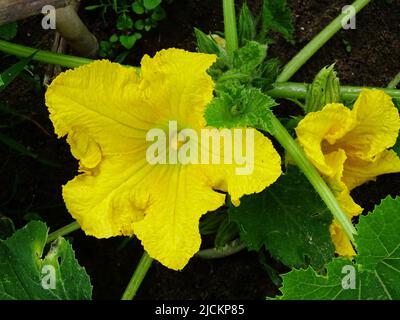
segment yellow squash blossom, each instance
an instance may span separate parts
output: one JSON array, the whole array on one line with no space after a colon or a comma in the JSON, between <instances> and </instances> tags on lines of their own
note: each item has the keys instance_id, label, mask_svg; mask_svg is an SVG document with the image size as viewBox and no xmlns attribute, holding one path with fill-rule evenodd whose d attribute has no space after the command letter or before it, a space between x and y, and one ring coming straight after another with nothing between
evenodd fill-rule
<instances>
[{"instance_id":1,"label":"yellow squash blossom","mask_svg":"<svg viewBox=\"0 0 400 320\"><path fill-rule=\"evenodd\" d=\"M95 62L61 74L50 85L46 94L46 101L56 133L60 138L66 136L73 156L79 160L81 173L63 187L63 198L70 213L78 222L87 235L104 238L122 235L137 235L148 254L170 268L180 271L200 248L199 220L202 215L219 207L224 204L225 196L221 191L229 193L235 202L243 195L261 191L276 180L281 173L280 158L269 139L255 130L254 170L251 175L235 175L235 165L151 164L146 160L146 151L150 144L146 139L147 132L154 128L167 128L169 121L176 121L181 129L190 128L198 131L206 127L203 115L206 106L213 98L213 81L206 71L217 60L215 55L192 53L177 49L168 49L157 53L153 59L147 55L142 59L140 75L134 68L129 68L104 60Z\"/></svg>"},{"instance_id":2,"label":"yellow squash blossom","mask_svg":"<svg viewBox=\"0 0 400 320\"><path fill-rule=\"evenodd\" d=\"M373 180L379 175L390 173L400 172L400 160L394 150L387 150L395 144L400 127L400 120L398 111L392 102L391 97L380 90L363 89L351 110L341 104L335 103L326 105L321 111L308 113L296 129L297 137L307 156L328 182L342 207L350 218L359 215L363 209L355 203L350 195L350 191L356 187L368 181ZM333 221L330 229L333 242L339 255L350 257L356 255L348 238L337 222Z\"/></svg>"}]
</instances>

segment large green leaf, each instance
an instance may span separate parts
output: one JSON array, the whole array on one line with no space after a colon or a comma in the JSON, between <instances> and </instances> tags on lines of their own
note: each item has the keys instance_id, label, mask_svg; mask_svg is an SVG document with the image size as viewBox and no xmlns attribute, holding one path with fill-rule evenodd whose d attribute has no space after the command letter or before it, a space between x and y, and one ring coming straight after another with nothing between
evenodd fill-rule
<instances>
[{"instance_id":1,"label":"large green leaf","mask_svg":"<svg viewBox=\"0 0 400 320\"><path fill-rule=\"evenodd\" d=\"M53 242L47 254L43 257L43 253L47 238L48 229L43 222L33 221L23 228L14 233L13 236L6 240L0 241L0 299L13 300L15 299L20 300L70 300L91 299L92 289L89 277L84 269L80 266L75 258L73 248L65 239L61 238Z\"/></svg>"},{"instance_id":2,"label":"large green leaf","mask_svg":"<svg viewBox=\"0 0 400 320\"><path fill-rule=\"evenodd\" d=\"M232 207L229 212L231 219L239 224L241 238L251 250L260 250L263 245L269 250L273 257L288 266L304 266L309 263L319 269L334 257L334 250L329 231L329 226L332 220L331 214L303 174L295 166L289 166L287 173L281 176L278 181L261 193L243 198L239 207Z\"/></svg>"},{"instance_id":3,"label":"large green leaf","mask_svg":"<svg viewBox=\"0 0 400 320\"><path fill-rule=\"evenodd\" d=\"M358 254L354 261L337 258L327 265L326 275L320 275L311 268L304 270L293 270L283 276L283 287L280 289L283 295L279 299L329 299L333 300L354 299L362 300L367 299L400 299L400 198L393 199L389 196L380 203L371 214L361 217L358 226L358 235L355 240ZM346 282L349 278L351 269L354 270L354 286L343 286L342 282Z\"/></svg>"}]
</instances>

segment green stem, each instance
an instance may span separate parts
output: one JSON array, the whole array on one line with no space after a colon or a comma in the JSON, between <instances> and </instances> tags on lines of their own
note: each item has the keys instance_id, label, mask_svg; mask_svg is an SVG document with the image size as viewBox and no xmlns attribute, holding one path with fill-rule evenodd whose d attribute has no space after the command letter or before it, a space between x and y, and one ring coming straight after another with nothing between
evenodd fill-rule
<instances>
[{"instance_id":1,"label":"green stem","mask_svg":"<svg viewBox=\"0 0 400 320\"><path fill-rule=\"evenodd\" d=\"M235 9L234 0L223 0L223 5L224 25L225 33L226 47L228 55L232 56L234 52L238 49L238 42L237 29Z\"/></svg>"},{"instance_id":2,"label":"green stem","mask_svg":"<svg viewBox=\"0 0 400 320\"><path fill-rule=\"evenodd\" d=\"M290 135L285 128L275 116L272 120L274 128L274 136L285 149L309 180L322 199L330 210L349 238L353 241L356 230L347 216L341 208L330 189L314 167L307 159L303 151ZM286 81L335 33L342 26L341 21L344 16L343 14L336 19L300 52L286 67L280 77L280 81ZM232 54L238 47L236 24L234 6L234 0L223 0L224 10L225 37L227 44L228 54ZM371 0L357 0L354 4L357 12ZM287 78L286 80L281 80Z\"/></svg>"},{"instance_id":3,"label":"green stem","mask_svg":"<svg viewBox=\"0 0 400 320\"><path fill-rule=\"evenodd\" d=\"M308 84L292 82L286 82L284 83L275 83L273 86L274 88L268 91L267 94L274 98L305 99L307 92ZM376 89L382 90L394 98L400 98L400 89L395 89L376 87L347 86L341 86L340 89L341 97L345 100L349 100L357 98L363 88Z\"/></svg>"},{"instance_id":4,"label":"green stem","mask_svg":"<svg viewBox=\"0 0 400 320\"><path fill-rule=\"evenodd\" d=\"M237 253L241 251L246 248L246 245L238 240L234 240L233 242L225 247L221 248L213 248L205 249L201 250L195 254L195 257L202 259L215 259L224 258Z\"/></svg>"},{"instance_id":5,"label":"green stem","mask_svg":"<svg viewBox=\"0 0 400 320\"><path fill-rule=\"evenodd\" d=\"M33 59L34 60L51 64L54 64L70 68L78 67L78 66L92 62L93 60L85 58L62 54L45 51L12 43L6 41L0 40L0 51L8 54L15 55L19 57L28 57L36 52L36 53Z\"/></svg>"},{"instance_id":6,"label":"green stem","mask_svg":"<svg viewBox=\"0 0 400 320\"><path fill-rule=\"evenodd\" d=\"M388 88L395 89L400 82L400 71L388 85Z\"/></svg>"},{"instance_id":7,"label":"green stem","mask_svg":"<svg viewBox=\"0 0 400 320\"><path fill-rule=\"evenodd\" d=\"M342 22L343 18L349 17L353 17L351 16L344 12L335 19L328 25L306 45L303 49L298 52L294 58L286 65L281 73L277 78L277 82L285 82L289 80L311 57L328 41L342 28ZM356 0L352 5L355 10L354 14L357 13L368 4L372 0Z\"/></svg>"},{"instance_id":8,"label":"green stem","mask_svg":"<svg viewBox=\"0 0 400 320\"><path fill-rule=\"evenodd\" d=\"M121 300L132 300L136 294L151 265L153 260L147 253L146 251L142 256L128 285L124 292L122 297Z\"/></svg>"},{"instance_id":9,"label":"green stem","mask_svg":"<svg viewBox=\"0 0 400 320\"><path fill-rule=\"evenodd\" d=\"M57 239L57 238L68 234L79 229L80 229L80 225L75 221L49 234L48 238L47 239L47 243L49 243Z\"/></svg>"},{"instance_id":10,"label":"green stem","mask_svg":"<svg viewBox=\"0 0 400 320\"><path fill-rule=\"evenodd\" d=\"M77 57L59 54L28 47L0 40L0 51L20 57L26 57L31 55L32 53L37 52L35 56L31 59L51 64L58 64L67 67L77 67L83 64L89 63L93 60ZM308 84L291 82L287 82L283 83L274 83L274 89L267 92L271 97L280 98L305 99L307 91ZM341 86L341 92L342 98L346 100L355 99L359 94L363 87L357 86ZM366 87L369 88L373 88L383 90L394 98L400 98L400 89L391 89L376 87ZM392 84L399 80L397 75L395 79L392 80L391 84Z\"/></svg>"},{"instance_id":11,"label":"green stem","mask_svg":"<svg viewBox=\"0 0 400 320\"><path fill-rule=\"evenodd\" d=\"M274 136L302 171L308 179L332 213L336 220L342 227L348 237L352 242L354 239L353 235L357 233L350 220L340 206L332 192L318 172L307 158L302 149L294 139L290 135L285 128L275 116L272 117L273 133Z\"/></svg>"}]
</instances>

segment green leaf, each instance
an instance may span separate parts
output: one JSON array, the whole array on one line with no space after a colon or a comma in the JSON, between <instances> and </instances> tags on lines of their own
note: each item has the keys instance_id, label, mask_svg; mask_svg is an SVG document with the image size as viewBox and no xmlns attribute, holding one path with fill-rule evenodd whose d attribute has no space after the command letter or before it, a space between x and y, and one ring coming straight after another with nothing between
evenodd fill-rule
<instances>
[{"instance_id":1,"label":"green leaf","mask_svg":"<svg viewBox=\"0 0 400 320\"><path fill-rule=\"evenodd\" d=\"M359 300L372 299L376 300L387 299L400 299L400 198L393 199L388 195L374 211L366 216L361 216L358 226L358 234L355 239L358 254L354 261L337 258L327 265L326 275L320 275L311 268L304 270L293 270L283 276L283 287L280 289L283 295L278 299L302 299ZM350 273L343 269L345 266L347 270L354 269L354 287L341 285L348 282Z\"/></svg>"},{"instance_id":2,"label":"green leaf","mask_svg":"<svg viewBox=\"0 0 400 320\"><path fill-rule=\"evenodd\" d=\"M112 34L109 39L110 42L113 43L117 42L118 40L119 39L117 34Z\"/></svg>"},{"instance_id":3,"label":"green leaf","mask_svg":"<svg viewBox=\"0 0 400 320\"><path fill-rule=\"evenodd\" d=\"M143 2L144 6L147 10L151 10L155 8L160 5L161 1L162 0L144 0Z\"/></svg>"},{"instance_id":4,"label":"green leaf","mask_svg":"<svg viewBox=\"0 0 400 320\"><path fill-rule=\"evenodd\" d=\"M18 29L18 25L17 22L13 22L0 26L0 38L9 41L13 39L14 39L17 34Z\"/></svg>"},{"instance_id":5,"label":"green leaf","mask_svg":"<svg viewBox=\"0 0 400 320\"><path fill-rule=\"evenodd\" d=\"M284 38L288 41L293 41L293 35L294 29L292 21L292 13L290 9L287 4L286 0L264 0L262 12L262 37L265 38L267 32L271 30L282 34Z\"/></svg>"},{"instance_id":6,"label":"green leaf","mask_svg":"<svg viewBox=\"0 0 400 320\"><path fill-rule=\"evenodd\" d=\"M248 41L245 46L236 51L234 56L233 63L233 69L239 70L242 73L251 74L262 64L266 57L267 53L267 46L259 43L255 41Z\"/></svg>"},{"instance_id":7,"label":"green leaf","mask_svg":"<svg viewBox=\"0 0 400 320\"><path fill-rule=\"evenodd\" d=\"M11 236L15 231L15 227L13 221L7 217L0 214L0 240L6 239L7 238Z\"/></svg>"},{"instance_id":8,"label":"green leaf","mask_svg":"<svg viewBox=\"0 0 400 320\"><path fill-rule=\"evenodd\" d=\"M20 300L76 300L91 299L92 289L89 277L84 269L80 266L75 258L73 248L65 239L61 238L53 242L50 249L44 257L43 253L46 242L48 229L44 223L36 221L30 223L15 233L7 240L0 241L0 299L13 300L15 299ZM52 280L48 280L54 275L55 286L52 289Z\"/></svg>"},{"instance_id":9,"label":"green leaf","mask_svg":"<svg viewBox=\"0 0 400 320\"><path fill-rule=\"evenodd\" d=\"M289 166L287 172L283 175L270 187L261 193L242 198L240 207L231 207L229 213L232 220L239 224L241 240L245 242L249 249L258 251L264 246L269 250L272 256L286 265L299 267L305 266L309 263L319 269L334 257L334 247L331 240L329 229L332 219L330 212L306 178L297 167Z\"/></svg>"},{"instance_id":10,"label":"green leaf","mask_svg":"<svg viewBox=\"0 0 400 320\"><path fill-rule=\"evenodd\" d=\"M220 224L216 234L214 243L216 248L222 248L230 242L236 239L237 238L239 233L238 226L235 222L231 221L228 216L227 216Z\"/></svg>"},{"instance_id":11,"label":"green leaf","mask_svg":"<svg viewBox=\"0 0 400 320\"><path fill-rule=\"evenodd\" d=\"M135 28L138 30L143 30L145 25L143 20L141 19L140 19L136 21L135 24Z\"/></svg>"},{"instance_id":12,"label":"green leaf","mask_svg":"<svg viewBox=\"0 0 400 320\"><path fill-rule=\"evenodd\" d=\"M132 9L135 13L140 15L144 13L145 11L145 9L141 2L142 1L135 1L132 5Z\"/></svg>"},{"instance_id":13,"label":"green leaf","mask_svg":"<svg viewBox=\"0 0 400 320\"><path fill-rule=\"evenodd\" d=\"M248 41L246 45L235 52L232 60L229 64L230 69L217 76L216 80L219 84L227 81L235 80L246 86L252 86L254 80L258 79L262 76L264 61L266 57L267 53L267 46L254 41Z\"/></svg>"},{"instance_id":14,"label":"green leaf","mask_svg":"<svg viewBox=\"0 0 400 320\"><path fill-rule=\"evenodd\" d=\"M0 74L0 92L2 92L17 76L21 73L31 60L36 53L35 51L33 54L25 58L23 58L17 63L13 65L4 71Z\"/></svg>"},{"instance_id":15,"label":"green leaf","mask_svg":"<svg viewBox=\"0 0 400 320\"><path fill-rule=\"evenodd\" d=\"M117 29L123 31L132 29L133 25L133 21L131 17L125 14L121 14L117 19L116 25Z\"/></svg>"},{"instance_id":16,"label":"green leaf","mask_svg":"<svg viewBox=\"0 0 400 320\"><path fill-rule=\"evenodd\" d=\"M161 7L157 7L154 11L151 16L151 20L152 19L156 21L160 21L166 18L166 14L165 10Z\"/></svg>"},{"instance_id":17,"label":"green leaf","mask_svg":"<svg viewBox=\"0 0 400 320\"><path fill-rule=\"evenodd\" d=\"M259 89L251 88L245 88L242 86L238 86L233 83L232 86L226 86L218 91L218 97L213 100L208 106L205 113L205 118L208 124L209 125L218 128L252 127L270 131L272 133L273 127L270 122L272 113L270 109L277 104L272 98L262 93Z\"/></svg>"},{"instance_id":18,"label":"green leaf","mask_svg":"<svg viewBox=\"0 0 400 320\"><path fill-rule=\"evenodd\" d=\"M264 91L266 91L273 88L273 84L275 83L278 76L281 70L281 65L280 61L276 58L271 58L273 59L269 59L262 64L259 77L255 77L253 80L253 85L256 87L260 88Z\"/></svg>"},{"instance_id":19,"label":"green leaf","mask_svg":"<svg viewBox=\"0 0 400 320\"><path fill-rule=\"evenodd\" d=\"M137 40L137 38L135 34L130 34L132 35L121 35L119 39L122 46L129 50L130 49L134 46Z\"/></svg>"},{"instance_id":20,"label":"green leaf","mask_svg":"<svg viewBox=\"0 0 400 320\"><path fill-rule=\"evenodd\" d=\"M227 212L219 210L215 212L211 212L205 215L200 222L200 232L202 235L206 235L215 234L218 230L221 224L225 220L227 216Z\"/></svg>"},{"instance_id":21,"label":"green leaf","mask_svg":"<svg viewBox=\"0 0 400 320\"><path fill-rule=\"evenodd\" d=\"M256 28L257 24L247 4L248 3L244 3L242 7L239 15L238 24L238 34L241 47L242 46L247 42L245 41L250 41L255 40L256 34L257 29Z\"/></svg>"}]
</instances>

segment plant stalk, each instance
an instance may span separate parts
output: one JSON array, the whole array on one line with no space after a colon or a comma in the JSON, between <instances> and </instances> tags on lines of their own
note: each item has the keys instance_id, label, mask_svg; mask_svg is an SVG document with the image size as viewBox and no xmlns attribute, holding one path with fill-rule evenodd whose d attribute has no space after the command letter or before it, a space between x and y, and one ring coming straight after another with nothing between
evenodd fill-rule
<instances>
[{"instance_id":1,"label":"plant stalk","mask_svg":"<svg viewBox=\"0 0 400 320\"><path fill-rule=\"evenodd\" d=\"M221 248L210 248L201 250L195 254L196 259L197 258L204 259L218 259L227 257L235 254L245 249L246 245L245 244L240 242L240 240L236 239L230 244L225 247Z\"/></svg>"},{"instance_id":2,"label":"plant stalk","mask_svg":"<svg viewBox=\"0 0 400 320\"><path fill-rule=\"evenodd\" d=\"M132 300L135 296L142 282L151 266L153 259L146 253L148 252L144 252L141 258L127 287L124 292L122 297L121 300Z\"/></svg>"},{"instance_id":3,"label":"plant stalk","mask_svg":"<svg viewBox=\"0 0 400 320\"><path fill-rule=\"evenodd\" d=\"M283 83L275 83L273 86L274 88L268 91L267 94L274 98L283 98L303 100L306 96L309 84L292 82L287 82ZM360 93L363 88L383 90L384 91L393 98L397 98L400 99L400 90L392 88L373 87L351 86L340 86L340 93L343 100L349 100L356 99Z\"/></svg>"},{"instance_id":4,"label":"plant stalk","mask_svg":"<svg viewBox=\"0 0 400 320\"><path fill-rule=\"evenodd\" d=\"M23 58L31 55L36 52L32 59L38 61L50 64L54 64L70 68L79 67L79 66L93 62L93 60L85 58L55 53L37 49L12 43L0 39L0 51ZM283 83L274 83L274 88L268 91L267 94L274 98L305 99L307 91L308 84L292 82L287 82ZM357 86L341 86L341 95L343 99L348 100L357 98L363 87ZM392 97L400 99L400 89L392 89L377 87L365 87L368 88L383 90ZM396 81L397 76L392 82Z\"/></svg>"},{"instance_id":5,"label":"plant stalk","mask_svg":"<svg viewBox=\"0 0 400 320\"><path fill-rule=\"evenodd\" d=\"M232 57L234 52L238 49L238 44L237 27L236 20L235 7L234 0L223 0L224 27L225 31L226 48L227 50L228 56Z\"/></svg>"},{"instance_id":6,"label":"plant stalk","mask_svg":"<svg viewBox=\"0 0 400 320\"><path fill-rule=\"evenodd\" d=\"M354 235L356 231L350 220L340 206L332 192L313 165L310 162L307 158L302 149L290 135L285 128L275 116L272 116L273 134L278 141L303 172L332 213L351 241L354 241ZM232 9L234 14L234 4L233 0L224 0L224 10L225 32L226 45L228 49L228 55L231 49L231 53L237 49L237 42L236 19L231 19ZM357 0L358 5L365 2L364 6L369 0ZM296 60L305 62L308 58L304 59L301 57ZM292 71L297 72L296 68L292 69ZM303 51L302 56L306 56ZM264 130L267 128L259 128ZM340 24L341 27L341 20L339 20Z\"/></svg>"},{"instance_id":7,"label":"plant stalk","mask_svg":"<svg viewBox=\"0 0 400 320\"><path fill-rule=\"evenodd\" d=\"M302 149L298 144L291 136L286 129L274 115L272 118L272 123L274 130L273 135L278 141L294 161L304 174L325 203L337 221L341 226L351 241L354 241L354 235L356 231L351 221L344 212L331 190L315 168L310 162Z\"/></svg>"},{"instance_id":8,"label":"plant stalk","mask_svg":"<svg viewBox=\"0 0 400 320\"><path fill-rule=\"evenodd\" d=\"M79 226L78 222L75 221L71 223L49 234L46 243L49 243L56 240L59 237L64 236L70 233L79 229L80 229L80 224Z\"/></svg>"},{"instance_id":9,"label":"plant stalk","mask_svg":"<svg viewBox=\"0 0 400 320\"><path fill-rule=\"evenodd\" d=\"M342 28L342 21L346 18L350 19L370 2L372 0L357 0L351 5L355 10L350 14L344 12L341 14L328 25L318 34L301 50L286 64L283 70L276 80L278 82L287 82L308 60L327 42Z\"/></svg>"},{"instance_id":10,"label":"plant stalk","mask_svg":"<svg viewBox=\"0 0 400 320\"><path fill-rule=\"evenodd\" d=\"M395 89L400 82L400 72L399 72L388 85L388 88L393 89Z\"/></svg>"},{"instance_id":11,"label":"plant stalk","mask_svg":"<svg viewBox=\"0 0 400 320\"><path fill-rule=\"evenodd\" d=\"M0 50L2 52L20 57L28 57L36 52L36 53L33 59L34 60L50 64L54 64L70 68L78 67L82 65L87 64L93 61L93 60L85 58L74 56L50 52L16 44L2 40L0 40Z\"/></svg>"}]
</instances>

